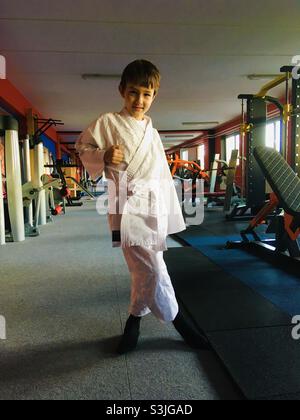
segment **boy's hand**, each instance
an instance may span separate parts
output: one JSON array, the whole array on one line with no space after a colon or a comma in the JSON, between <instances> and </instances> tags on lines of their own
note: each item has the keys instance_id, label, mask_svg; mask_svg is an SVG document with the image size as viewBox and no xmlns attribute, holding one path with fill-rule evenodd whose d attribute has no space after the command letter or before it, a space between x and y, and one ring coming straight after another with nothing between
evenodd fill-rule
<instances>
[{"instance_id":1,"label":"boy's hand","mask_svg":"<svg viewBox=\"0 0 300 420\"><path fill-rule=\"evenodd\" d=\"M120 145L116 145L118 146L112 146L105 154L104 159L107 164L111 164L118 165L122 162L124 161L124 156L123 147Z\"/></svg>"}]
</instances>

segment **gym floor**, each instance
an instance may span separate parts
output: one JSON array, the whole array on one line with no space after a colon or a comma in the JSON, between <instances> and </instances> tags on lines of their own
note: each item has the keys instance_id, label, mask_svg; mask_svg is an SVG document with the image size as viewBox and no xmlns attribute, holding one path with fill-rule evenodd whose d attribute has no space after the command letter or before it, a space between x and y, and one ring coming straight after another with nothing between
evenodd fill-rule
<instances>
[{"instance_id":1,"label":"gym floor","mask_svg":"<svg viewBox=\"0 0 300 420\"><path fill-rule=\"evenodd\" d=\"M199 226L193 226L176 236L187 245L180 249L171 249L166 255L166 260L178 298L195 323L204 330L213 348L228 370L245 397L250 400L300 400L300 389L298 356L300 343L292 333L294 325L291 318L300 313L299 298L300 294L299 271L291 261L279 265L280 259L274 254L270 258L240 249L226 249L227 240L240 240L239 231L247 226L247 222L225 222L222 211L207 212L204 223ZM258 230L262 239L265 235L265 227L261 225Z\"/></svg>"},{"instance_id":2,"label":"gym floor","mask_svg":"<svg viewBox=\"0 0 300 420\"><path fill-rule=\"evenodd\" d=\"M162 324L149 314L142 322L142 333L138 350L126 356L117 356L114 351L126 320L130 293L130 277L120 249L112 249L106 218L95 213L95 202L86 201L82 208L69 208L66 216L55 218L55 223L41 228L41 237L27 239L26 243L8 244L1 249L1 271L0 314L7 319L7 340L0 342L1 359L0 400L31 399L41 399L156 400L238 400L242 398L223 366L213 352L192 350L184 343L171 324ZM181 246L170 238L169 243L170 248Z\"/></svg>"}]
</instances>

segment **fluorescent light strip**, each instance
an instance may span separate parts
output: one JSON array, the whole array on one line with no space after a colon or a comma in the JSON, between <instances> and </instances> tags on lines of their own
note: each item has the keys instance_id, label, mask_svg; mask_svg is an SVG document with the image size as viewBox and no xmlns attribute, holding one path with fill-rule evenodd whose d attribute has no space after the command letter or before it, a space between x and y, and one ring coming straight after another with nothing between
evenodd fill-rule
<instances>
[{"instance_id":1,"label":"fluorescent light strip","mask_svg":"<svg viewBox=\"0 0 300 420\"><path fill-rule=\"evenodd\" d=\"M113 74L82 74L81 76L83 80L94 79L121 79L121 75Z\"/></svg>"},{"instance_id":2,"label":"fluorescent light strip","mask_svg":"<svg viewBox=\"0 0 300 420\"><path fill-rule=\"evenodd\" d=\"M215 121L210 121L208 122L182 122L182 125L217 125L220 123Z\"/></svg>"},{"instance_id":3,"label":"fluorescent light strip","mask_svg":"<svg viewBox=\"0 0 300 420\"><path fill-rule=\"evenodd\" d=\"M161 137L165 138L172 139L189 138L193 138L196 136L192 135L165 135Z\"/></svg>"}]
</instances>

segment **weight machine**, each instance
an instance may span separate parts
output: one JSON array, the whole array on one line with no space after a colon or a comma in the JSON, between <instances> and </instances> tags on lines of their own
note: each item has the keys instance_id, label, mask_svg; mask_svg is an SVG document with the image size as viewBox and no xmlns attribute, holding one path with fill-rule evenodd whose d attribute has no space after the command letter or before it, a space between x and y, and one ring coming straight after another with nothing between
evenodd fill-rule
<instances>
[{"instance_id":1,"label":"weight machine","mask_svg":"<svg viewBox=\"0 0 300 420\"><path fill-rule=\"evenodd\" d=\"M292 110L296 110L298 100L299 103L299 90L293 80L292 93L292 104L289 103L289 83L291 79L292 67L284 67L280 70L285 74L267 84L255 95L247 95L241 94L238 98L242 100L242 120L241 130L242 144L246 143L246 158L242 157L242 166L243 180L242 191L245 196L245 203L241 205L236 205L231 212L227 214L227 220L249 220L259 212L266 202L266 186L264 174L254 157L254 149L258 147L265 147L267 116L267 104L273 104L279 111L282 123L281 146L281 153L286 159L288 154L288 136L290 119L294 117ZM286 103L284 106L278 99L268 95L269 90L283 83L286 83ZM247 101L247 110L245 116L244 107L244 101Z\"/></svg>"},{"instance_id":2,"label":"weight machine","mask_svg":"<svg viewBox=\"0 0 300 420\"><path fill-rule=\"evenodd\" d=\"M47 219L50 220L52 215L56 215L57 210L55 208L53 194L53 188L62 188L61 181L62 180L53 178L47 175L43 175L41 179L42 185L41 187L37 187L31 182L24 184L22 188L23 200L23 204L26 209L31 206L34 199L36 203L35 208L35 215L32 222L27 230L27 236L39 236L39 228L38 230L41 207L41 192L46 192L46 198L47 210L46 214L48 214ZM51 207L49 206L51 201Z\"/></svg>"},{"instance_id":3,"label":"weight machine","mask_svg":"<svg viewBox=\"0 0 300 420\"><path fill-rule=\"evenodd\" d=\"M83 205L83 203L74 202L77 198L72 198L68 186L67 179L71 179L79 188L80 190L85 192L88 196L95 200L95 196L92 194L81 184L73 177L66 177L63 171L64 168L71 168L78 167L77 165L64 163L64 160L58 160L52 165L45 165L45 168L49 168L53 169L53 176L58 177L61 181L62 187L60 191L60 195L63 202L66 200L66 207L79 207Z\"/></svg>"},{"instance_id":4,"label":"weight machine","mask_svg":"<svg viewBox=\"0 0 300 420\"><path fill-rule=\"evenodd\" d=\"M37 118L32 115L32 111L29 111L27 117L27 127L29 134L23 142L20 154L20 148L18 132L18 121L10 116L0 116L0 136L4 138L5 162L6 190L6 195L4 198L3 189L2 169L0 179L0 242L2 246L8 241L20 242L24 241L26 236L39 236L38 226L46 224L51 218L51 214L55 214L55 209L50 208L49 202L53 201L53 187L61 188L61 183L60 179L53 179L44 175L44 154L43 145L39 138L51 125L62 125L61 121L52 119L46 120ZM30 148L34 148L34 162L35 170L34 179L31 179ZM35 203L34 216L33 213L33 203ZM6 236L6 227L10 234ZM39 129L38 124L43 124ZM23 166L21 166L21 154Z\"/></svg>"},{"instance_id":5,"label":"weight machine","mask_svg":"<svg viewBox=\"0 0 300 420\"><path fill-rule=\"evenodd\" d=\"M227 247L241 249L263 253L268 253L278 261L279 258L285 265L290 257L300 259L300 249L297 239L300 233L300 179L280 153L273 149L262 147L257 147L254 151L255 158L263 173L273 190L270 200L251 222L247 228L241 232L243 242L228 242ZM275 233L275 239L270 239L262 240L256 230L257 227L266 221L267 216L276 209L277 214L267 229L267 233Z\"/></svg>"},{"instance_id":6,"label":"weight machine","mask_svg":"<svg viewBox=\"0 0 300 420\"><path fill-rule=\"evenodd\" d=\"M26 116L27 120L27 130L29 137L29 143L30 149L34 150L34 161L35 175L33 181L34 185L38 188L41 188L43 186L42 181L42 177L45 171L44 164L44 150L43 143L41 137L50 127L55 126L59 126L64 125L61 120L56 120L51 118L47 119L42 119L33 114L32 109L29 109ZM48 204L46 201L46 192L42 189L39 194L40 194L40 206L39 225L43 226L47 224L47 212Z\"/></svg>"},{"instance_id":7,"label":"weight machine","mask_svg":"<svg viewBox=\"0 0 300 420\"><path fill-rule=\"evenodd\" d=\"M181 182L182 190L182 196L183 200L182 205L187 197L191 197L193 207L196 207L197 191L197 181L202 180L205 182L209 182L209 176L206 171L202 170L202 169L197 162L183 160L176 156L176 159L167 159L170 167L171 174L174 180Z\"/></svg>"},{"instance_id":8,"label":"weight machine","mask_svg":"<svg viewBox=\"0 0 300 420\"><path fill-rule=\"evenodd\" d=\"M241 232L242 242L228 242L226 247L253 251L269 258L275 263L281 263L285 267L292 262L298 264L300 257L300 248L297 240L300 233L300 147L299 143L300 133L300 80L292 79L292 102L285 105L282 110L283 119L281 152L262 146L256 146L253 151L253 158L258 166L263 177L264 185L267 180L273 191L270 195L270 199L255 216L246 229ZM256 230L259 225L265 223L271 212L275 215L269 224L266 233L274 233L276 239L262 240ZM282 71L285 75L281 80L290 81L293 67L283 67ZM288 135L290 122L291 123L292 139L290 148L288 142ZM290 166L286 161L290 151L292 157Z\"/></svg>"},{"instance_id":9,"label":"weight machine","mask_svg":"<svg viewBox=\"0 0 300 420\"><path fill-rule=\"evenodd\" d=\"M233 150L231 156L229 164L226 161L220 160L220 156L218 153L215 157L215 159L212 165L211 173L210 192L205 192L205 196L207 199L207 204L209 208L210 204L213 200L219 201L222 206L224 211L229 211L234 201L235 202L240 202L239 192L237 187L235 184L235 178L237 167L237 162L239 154L239 150ZM222 179L222 182L225 187L223 191L215 192L216 182L218 177ZM220 169L217 166L222 165Z\"/></svg>"}]
</instances>

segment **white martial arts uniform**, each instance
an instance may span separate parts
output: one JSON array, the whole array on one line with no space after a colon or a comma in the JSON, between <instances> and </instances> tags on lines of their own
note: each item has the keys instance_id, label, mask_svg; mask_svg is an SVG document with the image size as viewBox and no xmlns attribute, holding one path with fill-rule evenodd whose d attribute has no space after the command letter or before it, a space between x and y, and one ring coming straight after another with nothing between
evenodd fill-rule
<instances>
[{"instance_id":1,"label":"white martial arts uniform","mask_svg":"<svg viewBox=\"0 0 300 420\"><path fill-rule=\"evenodd\" d=\"M163 321L173 321L178 313L178 306L172 284L163 257L163 251L167 250L166 239L169 234L179 232L186 229L175 187L170 172L161 140L157 130L153 129L151 119L145 116L145 120L141 122L132 117L127 110L123 109L121 113L111 113L103 114L82 133L77 142L76 146L83 164L92 178L96 179L100 177L104 171L109 183L109 205L108 218L110 227L113 234L113 246L121 246L132 278L130 314L137 316L143 316L151 312L159 319ZM119 165L107 165L104 161L104 154L110 147L122 144L124 153L124 161ZM120 238L115 237L120 231Z\"/></svg>"}]
</instances>

